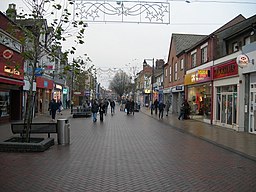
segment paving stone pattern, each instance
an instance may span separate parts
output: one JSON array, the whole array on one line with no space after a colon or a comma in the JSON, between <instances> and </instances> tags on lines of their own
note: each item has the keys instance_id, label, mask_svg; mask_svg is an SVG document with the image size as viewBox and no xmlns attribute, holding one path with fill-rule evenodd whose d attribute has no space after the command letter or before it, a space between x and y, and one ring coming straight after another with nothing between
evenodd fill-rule
<instances>
[{"instance_id":1,"label":"paving stone pattern","mask_svg":"<svg viewBox=\"0 0 256 192\"><path fill-rule=\"evenodd\" d=\"M123 112L118 112L112 117L109 113L105 118L103 123L99 121L93 123L91 118L82 118L70 119L71 127L71 144L64 146L56 144L47 151L39 153L0 153L0 192L40 192L46 191L67 192L71 191L92 192L125 192L134 191L143 192L154 191L158 192L179 191L214 191L218 192L225 191L235 191L239 192L256 191L256 162L197 138L185 133L178 131L170 126L139 112L132 116L128 116Z\"/></svg>"}]
</instances>

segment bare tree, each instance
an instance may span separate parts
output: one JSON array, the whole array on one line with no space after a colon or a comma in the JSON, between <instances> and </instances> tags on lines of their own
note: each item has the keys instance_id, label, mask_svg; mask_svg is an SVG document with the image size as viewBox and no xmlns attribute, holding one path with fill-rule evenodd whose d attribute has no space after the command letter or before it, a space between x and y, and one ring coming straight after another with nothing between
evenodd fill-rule
<instances>
[{"instance_id":1,"label":"bare tree","mask_svg":"<svg viewBox=\"0 0 256 192\"><path fill-rule=\"evenodd\" d=\"M130 90L131 86L131 82L130 78L125 72L121 71L116 73L113 79L110 83L110 84L109 88L116 92L120 97L125 93L126 93Z\"/></svg>"},{"instance_id":2,"label":"bare tree","mask_svg":"<svg viewBox=\"0 0 256 192\"><path fill-rule=\"evenodd\" d=\"M25 62L27 65L27 70L25 70L24 75L29 80L30 86L26 103L27 103L25 111L24 124L24 132L26 132L26 141L29 142L30 135L29 132L33 118L32 114L35 94L33 91L33 82L35 81L36 69L45 67L40 62L46 55L50 62L55 63L57 59L61 63L67 63L69 53L70 54L74 54L76 50L76 45L84 43L83 39L86 26L85 22L72 20L72 16L71 12L73 4L73 0L69 0L63 1L63 4L59 4L54 0L24 0L24 2L31 13L25 13L21 12L17 17L19 18L14 21L17 24L24 34L25 39L20 39L20 43L24 46L24 50L22 54ZM75 38L74 45L63 52L61 50L63 41L65 41L72 33ZM50 25L46 22L51 20Z\"/></svg>"}]
</instances>

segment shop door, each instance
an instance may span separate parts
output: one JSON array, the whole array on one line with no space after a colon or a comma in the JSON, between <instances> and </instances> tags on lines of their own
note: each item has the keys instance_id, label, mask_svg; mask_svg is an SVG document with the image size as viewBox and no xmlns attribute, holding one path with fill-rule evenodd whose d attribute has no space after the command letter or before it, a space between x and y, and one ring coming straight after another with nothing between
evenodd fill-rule
<instances>
[{"instance_id":1,"label":"shop door","mask_svg":"<svg viewBox=\"0 0 256 192\"><path fill-rule=\"evenodd\" d=\"M250 115L250 128L249 132L252 133L256 134L256 92L251 92L251 98L252 96L251 100Z\"/></svg>"},{"instance_id":2,"label":"shop door","mask_svg":"<svg viewBox=\"0 0 256 192\"><path fill-rule=\"evenodd\" d=\"M231 126L232 128L233 120L233 97L231 93L222 93L221 96L221 122L222 124L226 124L227 126Z\"/></svg>"}]
</instances>

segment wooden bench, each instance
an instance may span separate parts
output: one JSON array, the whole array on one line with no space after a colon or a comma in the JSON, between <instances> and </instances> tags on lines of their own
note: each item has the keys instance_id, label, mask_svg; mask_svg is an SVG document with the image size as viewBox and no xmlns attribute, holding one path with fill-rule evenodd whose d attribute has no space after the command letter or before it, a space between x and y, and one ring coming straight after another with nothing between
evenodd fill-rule
<instances>
[{"instance_id":1,"label":"wooden bench","mask_svg":"<svg viewBox=\"0 0 256 192\"><path fill-rule=\"evenodd\" d=\"M31 123L31 127L30 132L32 134L48 134L48 138L50 138L50 134L53 133L57 133L57 123L51 122L44 122L42 123ZM13 134L20 134L21 136L25 134L26 132L26 130L24 130L25 124L23 123L12 123L11 125L11 129Z\"/></svg>"},{"instance_id":2,"label":"wooden bench","mask_svg":"<svg viewBox=\"0 0 256 192\"><path fill-rule=\"evenodd\" d=\"M89 108L85 108L81 106L79 106L73 109L73 118L82 117L90 117L92 115L91 110L91 108L87 107Z\"/></svg>"}]
</instances>

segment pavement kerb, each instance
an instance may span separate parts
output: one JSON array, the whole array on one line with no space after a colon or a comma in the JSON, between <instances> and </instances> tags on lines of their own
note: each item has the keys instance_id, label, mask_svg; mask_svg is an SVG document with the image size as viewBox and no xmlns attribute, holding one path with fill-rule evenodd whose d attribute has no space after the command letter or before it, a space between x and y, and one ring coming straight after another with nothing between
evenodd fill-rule
<instances>
[{"instance_id":1,"label":"pavement kerb","mask_svg":"<svg viewBox=\"0 0 256 192\"><path fill-rule=\"evenodd\" d=\"M196 134L192 133L186 129L181 127L178 127L172 124L171 124L164 119L160 121L161 122L180 132L188 134L196 138L202 139L203 140L214 145L232 152L247 158L256 162L256 156L253 156L235 149L231 147L226 146L220 143L202 136L200 136ZM157 120L159 120L158 117L159 116L154 116L149 113L151 112L147 109L145 109L140 110L140 111L148 116ZM216 125L211 125L204 122L199 122L201 123L207 125L205 126L210 126L215 128L221 131L222 127L220 127ZM194 121L198 122L199 121L193 120L188 120L190 121ZM146 111L148 110L148 112Z\"/></svg>"}]
</instances>

